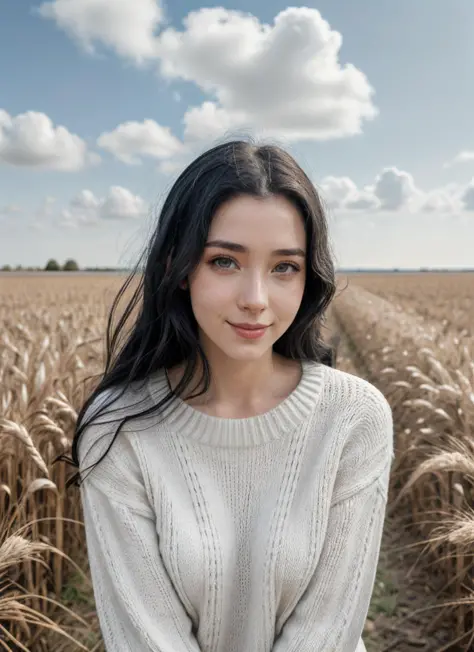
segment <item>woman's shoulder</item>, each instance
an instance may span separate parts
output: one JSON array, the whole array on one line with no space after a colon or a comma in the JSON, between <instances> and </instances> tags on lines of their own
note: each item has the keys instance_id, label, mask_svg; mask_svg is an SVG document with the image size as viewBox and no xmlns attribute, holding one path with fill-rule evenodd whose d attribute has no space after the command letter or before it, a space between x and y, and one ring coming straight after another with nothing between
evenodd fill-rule
<instances>
[{"instance_id":1,"label":"woman's shoulder","mask_svg":"<svg viewBox=\"0 0 474 652\"><path fill-rule=\"evenodd\" d=\"M325 372L325 380L328 388L328 392L334 399L347 407L355 408L360 414L364 414L375 406L391 411L390 404L382 391L375 385L361 376L339 369L331 367L326 367Z\"/></svg>"},{"instance_id":2,"label":"woman's shoulder","mask_svg":"<svg viewBox=\"0 0 474 652\"><path fill-rule=\"evenodd\" d=\"M394 425L391 405L381 390L366 379L351 373L336 369L328 369L327 397L333 404L329 406L333 425L329 430L331 437L337 437L337 445L333 440L331 449L338 458L337 473L338 479L334 489L334 501L347 497L378 479L383 478L384 492L391 463L394 458Z\"/></svg>"},{"instance_id":3,"label":"woman's shoulder","mask_svg":"<svg viewBox=\"0 0 474 652\"><path fill-rule=\"evenodd\" d=\"M140 413L148 409L151 404L146 388L142 383L133 383L129 386L114 386L101 390L96 393L84 412L80 424L84 427L79 438L78 455L81 466L86 463L94 463L108 448L114 442L108 455L110 460L126 456L134 456L136 444L132 433L140 428L135 417L132 421L127 420L121 425L124 419Z\"/></svg>"},{"instance_id":4,"label":"woman's shoulder","mask_svg":"<svg viewBox=\"0 0 474 652\"><path fill-rule=\"evenodd\" d=\"M351 373L339 369L327 368L325 378L325 394L329 412L337 423L345 446L361 446L369 450L380 447L390 449L393 455L393 415L391 405L382 390L366 379Z\"/></svg>"}]
</instances>

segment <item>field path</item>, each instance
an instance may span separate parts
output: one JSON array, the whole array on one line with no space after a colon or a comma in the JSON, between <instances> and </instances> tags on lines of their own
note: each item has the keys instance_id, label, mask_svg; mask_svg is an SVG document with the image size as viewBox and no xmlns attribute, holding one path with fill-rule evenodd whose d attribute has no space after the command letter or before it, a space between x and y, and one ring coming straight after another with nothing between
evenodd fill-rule
<instances>
[{"instance_id":1,"label":"field path","mask_svg":"<svg viewBox=\"0 0 474 652\"><path fill-rule=\"evenodd\" d=\"M439 652L446 650L462 652L464 648L447 647L448 641L452 640L452 635L442 627L442 622L437 622L436 617L441 612L439 608L422 611L419 615L413 612L425 609L436 602L437 590L428 572L420 568L419 557L421 550L420 546L415 546L417 539L408 532L408 524L401 513L386 517L376 581L363 637L368 652ZM340 330L333 314L330 313L327 324L332 335L339 335L341 339L337 346L336 368L370 380L365 371L363 362L352 348L350 343Z\"/></svg>"}]
</instances>

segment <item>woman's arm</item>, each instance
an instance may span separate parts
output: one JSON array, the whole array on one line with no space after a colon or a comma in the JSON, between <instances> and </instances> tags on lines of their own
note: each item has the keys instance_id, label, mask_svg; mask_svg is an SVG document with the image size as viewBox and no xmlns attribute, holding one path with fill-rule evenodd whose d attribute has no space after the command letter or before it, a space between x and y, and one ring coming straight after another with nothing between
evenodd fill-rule
<instances>
[{"instance_id":1,"label":"woman's arm","mask_svg":"<svg viewBox=\"0 0 474 652\"><path fill-rule=\"evenodd\" d=\"M81 490L88 555L97 613L106 650L114 652L201 652L192 630L192 623L175 590L161 559L154 511L147 497L136 453L129 437L121 431L103 461L95 469L84 471ZM100 457L106 449L117 426L94 425L94 423L83 432L84 440L80 440L80 469L86 468Z\"/></svg>"},{"instance_id":2,"label":"woman's arm","mask_svg":"<svg viewBox=\"0 0 474 652\"><path fill-rule=\"evenodd\" d=\"M378 391L371 390L372 399L358 425L351 434L343 453L334 490L323 549L315 572L306 591L284 625L280 635L274 642L271 652L355 652L362 634L374 585L385 515L390 469L393 456L393 426L391 409L387 401Z\"/></svg>"}]
</instances>

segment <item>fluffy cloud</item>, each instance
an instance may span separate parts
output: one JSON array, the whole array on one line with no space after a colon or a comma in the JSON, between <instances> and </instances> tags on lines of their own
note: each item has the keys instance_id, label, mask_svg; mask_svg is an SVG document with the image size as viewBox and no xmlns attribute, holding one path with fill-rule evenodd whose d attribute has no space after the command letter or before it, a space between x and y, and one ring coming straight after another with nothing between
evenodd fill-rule
<instances>
[{"instance_id":1,"label":"fluffy cloud","mask_svg":"<svg viewBox=\"0 0 474 652\"><path fill-rule=\"evenodd\" d=\"M188 14L183 22L183 31L168 27L154 35L162 17L160 6L152 0L124 0L113 2L102 0L56 0L42 4L40 12L43 17L53 19L58 26L90 49L93 41L100 41L121 55L136 61L154 60L165 78L193 83L210 96L199 106L192 107L183 115L184 143L189 149L222 137L231 130L251 130L261 136L284 139L288 142L341 138L361 133L364 121L373 119L378 112L372 101L373 91L364 73L352 64L341 64L338 59L342 38L315 9L291 7L279 13L270 25L249 14L220 7L199 9ZM120 132L121 143L112 142L112 151L118 150L129 163L144 152L143 136L152 125L127 123L115 129L113 141L117 141ZM178 147L167 128L154 124L155 144L151 151L160 151L165 140L164 150Z\"/></svg>"},{"instance_id":2,"label":"fluffy cloud","mask_svg":"<svg viewBox=\"0 0 474 652\"><path fill-rule=\"evenodd\" d=\"M375 209L380 206L380 202L370 189L359 190L353 180L347 177L340 177L328 176L323 179L320 186L322 191L322 195L331 207L336 209L371 210Z\"/></svg>"},{"instance_id":3,"label":"fluffy cloud","mask_svg":"<svg viewBox=\"0 0 474 652\"><path fill-rule=\"evenodd\" d=\"M100 216L105 219L122 220L139 218L145 215L148 210L148 206L147 202L137 195L132 194L129 190L119 186L114 186L109 189L108 195L100 202Z\"/></svg>"},{"instance_id":4,"label":"fluffy cloud","mask_svg":"<svg viewBox=\"0 0 474 652\"><path fill-rule=\"evenodd\" d=\"M54 20L59 27L75 40L90 54L95 53L94 42L100 42L113 49L120 55L132 59L138 64L156 56L156 39L154 33L163 18L163 12L160 3L153 0L54 0L42 4L37 11L42 17Z\"/></svg>"},{"instance_id":5,"label":"fluffy cloud","mask_svg":"<svg viewBox=\"0 0 474 652\"><path fill-rule=\"evenodd\" d=\"M133 165L141 163L140 156L146 156L161 160L170 158L180 153L183 149L182 143L173 136L169 128L161 126L154 121L149 119L141 123L132 121L121 124L112 131L101 134L97 141L98 146L112 153L122 162Z\"/></svg>"},{"instance_id":6,"label":"fluffy cloud","mask_svg":"<svg viewBox=\"0 0 474 652\"><path fill-rule=\"evenodd\" d=\"M466 151L466 150L459 153L451 160L445 163L443 167L445 168L449 168L457 164L467 162L474 161L474 151Z\"/></svg>"},{"instance_id":7,"label":"fluffy cloud","mask_svg":"<svg viewBox=\"0 0 474 652\"><path fill-rule=\"evenodd\" d=\"M148 203L138 195L134 195L131 191L120 186L111 186L105 196L101 198L95 196L93 192L87 189L82 190L69 202L69 206L61 211L60 217L56 222L58 226L66 228L76 228L82 226L97 226L101 220L125 220L142 218L148 211Z\"/></svg>"},{"instance_id":8,"label":"fluffy cloud","mask_svg":"<svg viewBox=\"0 0 474 652\"><path fill-rule=\"evenodd\" d=\"M465 189L457 184L450 184L442 188L433 190L426 193L423 201L420 206L421 211L431 213L457 213L461 211L465 208L462 200L462 196L465 191Z\"/></svg>"},{"instance_id":9,"label":"fluffy cloud","mask_svg":"<svg viewBox=\"0 0 474 652\"><path fill-rule=\"evenodd\" d=\"M474 210L474 179L466 186L452 183L440 188L424 191L418 188L411 174L393 167L386 167L375 178L374 183L359 189L354 181L348 177L340 177L330 176L323 178L321 182L315 184L321 194L324 201L333 209L340 211L349 211L356 210L367 212L387 211L394 212L400 211L411 213L448 213L455 214L467 210Z\"/></svg>"},{"instance_id":10,"label":"fluffy cloud","mask_svg":"<svg viewBox=\"0 0 474 652\"><path fill-rule=\"evenodd\" d=\"M398 210L422 198L422 193L416 187L412 175L407 172L398 170L396 167L389 167L383 169L381 173L376 177L373 192L380 202L380 208L383 210Z\"/></svg>"},{"instance_id":11,"label":"fluffy cloud","mask_svg":"<svg viewBox=\"0 0 474 652\"><path fill-rule=\"evenodd\" d=\"M0 161L15 166L27 166L54 170L71 171L79 170L88 164L97 163L100 159L97 154L89 153L85 142L78 136L69 132L64 126L55 127L49 117L43 113L31 111L13 117L0 108Z\"/></svg>"},{"instance_id":12,"label":"fluffy cloud","mask_svg":"<svg viewBox=\"0 0 474 652\"><path fill-rule=\"evenodd\" d=\"M201 106L191 108L185 113L183 118L184 128L184 140L189 145L211 142L223 134L234 128L239 121L235 113L231 114L228 110L218 107L214 102L206 101ZM241 116L243 122L245 119L243 112Z\"/></svg>"},{"instance_id":13,"label":"fluffy cloud","mask_svg":"<svg viewBox=\"0 0 474 652\"><path fill-rule=\"evenodd\" d=\"M377 210L394 211L404 208L413 208L423 197L423 193L416 188L412 175L407 172L399 170L395 167L386 167L376 177L373 185L367 185L362 189L358 189L355 183L349 177L336 177L332 176L324 178L321 183L321 187L323 196L333 208L352 210Z\"/></svg>"},{"instance_id":14,"label":"fluffy cloud","mask_svg":"<svg viewBox=\"0 0 474 652\"><path fill-rule=\"evenodd\" d=\"M315 9L291 7L279 13L271 25L263 24L254 16L218 7L201 9L190 13L183 22L185 30L165 29L158 38L158 52L161 72L165 77L193 82L216 99L191 109L184 119L188 135L198 137L200 123L208 130L210 124L215 123L214 137L221 135L223 128L252 128L264 134L289 140L322 140L353 135L362 132L362 121L374 118L378 113L372 102L373 91L364 73L351 64L342 66L337 58L343 39Z\"/></svg>"}]
</instances>

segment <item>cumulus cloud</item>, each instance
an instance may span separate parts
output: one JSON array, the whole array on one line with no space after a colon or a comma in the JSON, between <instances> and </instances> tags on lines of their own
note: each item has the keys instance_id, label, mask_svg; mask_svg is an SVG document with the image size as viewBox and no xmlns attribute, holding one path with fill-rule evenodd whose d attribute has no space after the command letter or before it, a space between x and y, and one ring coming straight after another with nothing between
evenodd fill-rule
<instances>
[{"instance_id":1,"label":"cumulus cloud","mask_svg":"<svg viewBox=\"0 0 474 652\"><path fill-rule=\"evenodd\" d=\"M83 226L96 226L103 220L114 220L121 221L142 218L148 211L149 205L143 198L120 186L111 186L104 197L97 197L92 191L85 189L79 192L69 203L68 207L62 210L57 221L58 226L66 228L77 228Z\"/></svg>"},{"instance_id":2,"label":"cumulus cloud","mask_svg":"<svg viewBox=\"0 0 474 652\"><path fill-rule=\"evenodd\" d=\"M364 73L351 64L341 65L338 59L342 38L315 9L291 7L281 12L275 17L272 25L264 24L251 15L218 7L201 9L190 13L183 21L183 32L169 27L158 36L158 51L161 71L164 77L192 82L215 99L190 109L184 116L186 138L199 138L201 125L207 137L217 137L230 128L252 128L266 135L294 141L303 140L323 140L353 135L362 132L362 123L375 117L378 113L372 101L373 90Z\"/></svg>"},{"instance_id":3,"label":"cumulus cloud","mask_svg":"<svg viewBox=\"0 0 474 652\"><path fill-rule=\"evenodd\" d=\"M462 200L462 196L464 189L457 184L450 184L442 188L434 189L426 193L424 199L421 203L420 208L421 212L434 213L457 213L463 210L464 208Z\"/></svg>"},{"instance_id":4,"label":"cumulus cloud","mask_svg":"<svg viewBox=\"0 0 474 652\"><path fill-rule=\"evenodd\" d=\"M376 177L373 192L380 202L380 208L383 210L398 210L417 200L421 199L422 195L421 191L417 188L414 182L413 177L410 173L400 170L395 167L387 167Z\"/></svg>"},{"instance_id":5,"label":"cumulus cloud","mask_svg":"<svg viewBox=\"0 0 474 652\"><path fill-rule=\"evenodd\" d=\"M253 15L220 7L204 8L191 12L184 18L182 31L169 26L154 34L163 17L160 6L152 0L124 0L113 2L102 0L54 0L40 6L41 16L54 20L58 26L90 49L96 41L111 47L120 55L136 61L153 61L164 78L192 83L209 96L201 105L190 107L183 117L185 148L179 148L176 141L166 128L157 124L126 123L117 127L113 136L105 134L102 142L119 152L122 160L135 163L145 148L143 137L151 128L155 132L152 152L169 150L172 159L175 149L182 157L187 152L237 130L250 130L257 135L293 142L307 140L324 140L353 136L362 132L363 123L376 117L378 112L373 102L373 90L365 74L351 63L341 64L338 58L343 36L332 28L316 9L291 7L277 14L271 24L262 23Z\"/></svg>"},{"instance_id":6,"label":"cumulus cloud","mask_svg":"<svg viewBox=\"0 0 474 652\"><path fill-rule=\"evenodd\" d=\"M340 177L328 176L323 179L320 185L323 197L328 204L333 208L338 209L361 210L373 210L379 208L380 202L370 189L365 188L361 190L357 188L357 186L353 180L348 177Z\"/></svg>"},{"instance_id":7,"label":"cumulus cloud","mask_svg":"<svg viewBox=\"0 0 474 652\"><path fill-rule=\"evenodd\" d=\"M112 153L122 162L133 165L140 164L142 155L162 160L170 158L180 153L183 149L183 144L173 135L168 127L161 126L153 120L147 119L142 122L130 121L119 125L112 131L101 134L97 141L98 146Z\"/></svg>"},{"instance_id":8,"label":"cumulus cloud","mask_svg":"<svg viewBox=\"0 0 474 652\"><path fill-rule=\"evenodd\" d=\"M320 187L325 200L334 208L340 208L344 206L346 201L351 194L357 192L357 187L353 180L348 177L343 177L327 176L321 182Z\"/></svg>"},{"instance_id":9,"label":"cumulus cloud","mask_svg":"<svg viewBox=\"0 0 474 652\"><path fill-rule=\"evenodd\" d=\"M123 220L124 219L134 219L142 217L147 213L148 205L146 201L139 196L132 193L129 190L119 186L114 186L109 189L108 193L100 205L100 216L105 219Z\"/></svg>"},{"instance_id":10,"label":"cumulus cloud","mask_svg":"<svg viewBox=\"0 0 474 652\"><path fill-rule=\"evenodd\" d=\"M235 113L232 115L228 110L218 107L214 102L206 101L201 106L191 108L183 115L184 131L184 139L187 144L198 144L212 141L236 126L239 120ZM242 112L241 117L244 123L245 117Z\"/></svg>"},{"instance_id":11,"label":"cumulus cloud","mask_svg":"<svg viewBox=\"0 0 474 652\"><path fill-rule=\"evenodd\" d=\"M449 168L457 164L462 163L474 161L474 151L466 151L466 150L459 153L451 160L446 162L443 166L445 168Z\"/></svg>"},{"instance_id":12,"label":"cumulus cloud","mask_svg":"<svg viewBox=\"0 0 474 652\"><path fill-rule=\"evenodd\" d=\"M76 171L89 164L96 164L100 159L97 154L88 152L86 143L78 136L69 132L64 126L54 126L50 118L43 113L31 111L13 117L0 108L0 161L14 166L25 166L64 171Z\"/></svg>"},{"instance_id":13,"label":"cumulus cloud","mask_svg":"<svg viewBox=\"0 0 474 652\"><path fill-rule=\"evenodd\" d=\"M331 176L323 178L321 182L315 184L325 201L330 207L339 211L348 211L357 210L365 212L378 212L383 211L411 213L446 213L455 214L467 210L474 210L474 180L467 186L462 186L456 183L452 183L440 188L425 191L418 188L411 174L393 167L386 167L375 178L374 183L359 189L354 181L346 176L339 177Z\"/></svg>"},{"instance_id":14,"label":"cumulus cloud","mask_svg":"<svg viewBox=\"0 0 474 652\"><path fill-rule=\"evenodd\" d=\"M155 0L55 0L42 3L37 12L44 18L54 20L57 25L78 43L87 52L91 54L95 52L94 44L100 42L113 49L120 55L133 59L138 65L156 56L156 43L155 30L163 19L163 11L160 3Z\"/></svg>"},{"instance_id":15,"label":"cumulus cloud","mask_svg":"<svg viewBox=\"0 0 474 652\"><path fill-rule=\"evenodd\" d=\"M214 102L205 102L199 107L194 107L184 117L189 136L198 136L200 122L208 131L210 124L216 123L214 138L222 133L222 128L253 128L265 135L292 140L323 140L361 133L363 121L373 119L378 113L372 101L373 90L364 73L351 64L341 65L338 59L342 38L315 9L291 7L279 13L271 25L261 23L255 16L218 7L201 9L190 13L183 21L184 31L167 28L157 37L161 72L166 78L190 81L215 98Z\"/></svg>"}]
</instances>

